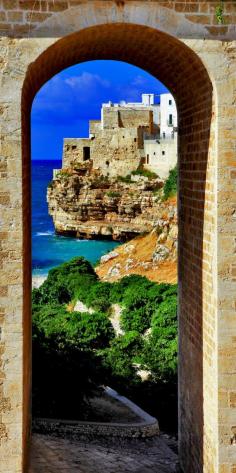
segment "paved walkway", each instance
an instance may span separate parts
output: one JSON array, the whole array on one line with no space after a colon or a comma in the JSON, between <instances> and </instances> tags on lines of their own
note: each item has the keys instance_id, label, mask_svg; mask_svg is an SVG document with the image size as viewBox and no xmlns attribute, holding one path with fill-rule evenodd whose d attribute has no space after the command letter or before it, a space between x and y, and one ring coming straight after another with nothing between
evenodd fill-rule
<instances>
[{"instance_id":1,"label":"paved walkway","mask_svg":"<svg viewBox=\"0 0 236 473\"><path fill-rule=\"evenodd\" d=\"M147 439L124 439L93 441L63 439L44 435L34 434L32 443L31 464L30 473L174 473L176 470L177 456L168 446L164 438L158 437Z\"/></svg>"}]
</instances>

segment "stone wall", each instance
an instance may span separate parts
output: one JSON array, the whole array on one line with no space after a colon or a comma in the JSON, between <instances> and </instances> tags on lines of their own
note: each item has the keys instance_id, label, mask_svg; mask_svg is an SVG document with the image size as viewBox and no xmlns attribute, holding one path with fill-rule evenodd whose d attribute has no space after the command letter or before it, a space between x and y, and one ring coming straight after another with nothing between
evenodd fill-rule
<instances>
[{"instance_id":1,"label":"stone wall","mask_svg":"<svg viewBox=\"0 0 236 473\"><path fill-rule=\"evenodd\" d=\"M33 431L37 433L55 435L63 437L75 439L82 438L94 439L100 437L119 438L129 438L146 438L155 436L159 434L159 426L157 420L153 421L152 423L142 422L130 424L126 423L109 423L70 421L51 419L34 419L33 424Z\"/></svg>"},{"instance_id":2,"label":"stone wall","mask_svg":"<svg viewBox=\"0 0 236 473\"><path fill-rule=\"evenodd\" d=\"M168 177L170 169L174 168L177 163L177 137L174 139L160 139L158 145L157 140L144 140L145 168L149 169L152 171L156 172L158 176L162 179L166 179Z\"/></svg>"},{"instance_id":3,"label":"stone wall","mask_svg":"<svg viewBox=\"0 0 236 473\"><path fill-rule=\"evenodd\" d=\"M181 465L185 473L236 473L235 427L236 423L235 394L236 339L235 294L236 284L235 221L235 181L236 169L235 146L236 113L235 106L235 52L235 1L223 1L224 23L218 23L216 17L217 2L155 1L129 0L115 1L75 0L65 1L1 0L0 102L1 144L0 164L1 180L0 204L1 208L0 324L1 328L0 415L0 469L2 473L26 473L30 432L30 387L31 351L30 286L31 273L30 240L30 112L33 99L40 87L57 72L78 62L96 59L114 59L128 62L143 68L165 83L176 99L179 117L179 331L180 335L179 354L179 417Z\"/></svg>"},{"instance_id":4,"label":"stone wall","mask_svg":"<svg viewBox=\"0 0 236 473\"><path fill-rule=\"evenodd\" d=\"M102 107L102 125L104 129L121 128L137 128L142 125L142 126L147 127L147 131L152 134L153 120L153 115L152 111L147 109L147 108L139 110L140 109L125 108L119 107L119 108L110 106L112 107Z\"/></svg>"},{"instance_id":5,"label":"stone wall","mask_svg":"<svg viewBox=\"0 0 236 473\"><path fill-rule=\"evenodd\" d=\"M153 25L157 24L161 30L167 31L171 34L187 38L199 38L231 40L235 33L235 25L236 5L234 0L227 0L223 2L223 22L217 21L216 13L216 9L219 5L219 1L209 0L198 1L172 0L153 0L152 5L149 5L147 9L145 3L140 0L113 0L95 0L91 6L91 18L94 10L96 16L96 9L99 9L100 16L104 14L106 8L116 8L115 15L119 14L119 21L125 21L126 15L129 14L130 4L133 11L132 14L138 18L148 18L147 24ZM81 14L85 18L87 13L86 8L86 0L1 0L0 21L0 32L3 36L24 37L28 35L32 35L36 29L41 30L40 35L44 36L46 33L52 36L52 30L48 29L49 20L53 19L55 24L54 37L57 37L56 31L60 31L60 24L57 20L60 13L65 13L74 8L80 7ZM74 15L76 10L71 15L71 21L75 23ZM68 25L66 32L71 32Z\"/></svg>"},{"instance_id":6,"label":"stone wall","mask_svg":"<svg viewBox=\"0 0 236 473\"><path fill-rule=\"evenodd\" d=\"M83 151L84 147L90 147L90 159L94 170L100 170L103 175L114 176L125 176L134 170L136 170L140 163L141 157L140 151L138 147L139 143L138 128L114 128L116 129L105 128L96 133L95 137L90 139L65 139L63 149L63 167L66 168L74 167L78 164L84 162Z\"/></svg>"}]
</instances>

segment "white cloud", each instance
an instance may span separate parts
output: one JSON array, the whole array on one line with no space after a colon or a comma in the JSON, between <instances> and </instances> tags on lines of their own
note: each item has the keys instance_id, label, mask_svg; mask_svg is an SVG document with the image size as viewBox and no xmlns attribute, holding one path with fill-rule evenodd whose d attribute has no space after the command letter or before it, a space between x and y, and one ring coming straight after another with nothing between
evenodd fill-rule
<instances>
[{"instance_id":1,"label":"white cloud","mask_svg":"<svg viewBox=\"0 0 236 473\"><path fill-rule=\"evenodd\" d=\"M132 85L137 86L142 86L146 84L147 82L146 77L145 79L142 75L138 75L133 79L132 84Z\"/></svg>"},{"instance_id":2,"label":"white cloud","mask_svg":"<svg viewBox=\"0 0 236 473\"><path fill-rule=\"evenodd\" d=\"M65 83L69 85L70 87L78 89L82 89L85 90L89 88L90 89L96 87L97 85L101 86L105 88L109 88L110 86L110 82L96 74L92 74L87 72L83 72L80 76L76 76L65 79Z\"/></svg>"}]
</instances>

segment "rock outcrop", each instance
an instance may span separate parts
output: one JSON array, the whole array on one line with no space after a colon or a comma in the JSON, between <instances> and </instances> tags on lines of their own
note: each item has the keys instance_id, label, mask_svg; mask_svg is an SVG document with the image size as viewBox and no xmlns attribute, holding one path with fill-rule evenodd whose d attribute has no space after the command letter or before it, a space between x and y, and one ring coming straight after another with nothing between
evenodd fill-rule
<instances>
[{"instance_id":1,"label":"rock outcrop","mask_svg":"<svg viewBox=\"0 0 236 473\"><path fill-rule=\"evenodd\" d=\"M131 274L138 274L144 276L153 281L160 282L177 283L177 232L176 199L174 198L159 205L159 218L156 226L146 235L141 235L120 246L114 251L101 258L100 263L96 268L96 272L101 280L112 282Z\"/></svg>"},{"instance_id":2,"label":"rock outcrop","mask_svg":"<svg viewBox=\"0 0 236 473\"><path fill-rule=\"evenodd\" d=\"M159 195L163 182L155 176L148 177L136 174L127 178L116 178L110 179L97 173L85 166L83 169L63 169L57 173L48 188L47 196L50 214L54 220L55 229L58 234L88 239L107 238L122 241L129 240L138 235L149 232L155 228L160 234L160 238L165 240L166 227L170 219L176 219L176 208L175 204L169 206L162 202ZM158 249L155 257L159 260L165 258L165 250ZM166 225L164 216L166 215Z\"/></svg>"}]
</instances>

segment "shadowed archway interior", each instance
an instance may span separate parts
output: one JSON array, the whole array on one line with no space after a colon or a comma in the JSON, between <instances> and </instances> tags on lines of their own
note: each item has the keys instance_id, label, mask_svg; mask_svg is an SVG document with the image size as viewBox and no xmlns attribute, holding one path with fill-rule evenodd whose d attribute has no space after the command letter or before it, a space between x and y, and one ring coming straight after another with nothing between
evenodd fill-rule
<instances>
[{"instance_id":1,"label":"shadowed archway interior","mask_svg":"<svg viewBox=\"0 0 236 473\"><path fill-rule=\"evenodd\" d=\"M203 472L203 426L204 422L203 401L203 338L202 334L203 314L203 273L211 278L210 269L203 267L203 239L206 196L205 192L206 186L210 129L212 114L212 85L206 70L197 55L182 42L162 32L143 26L115 23L91 27L65 37L59 40L47 49L29 66L22 93L22 129L23 185L24 280L24 442L26 446L29 436L30 415L31 325L31 264L29 253L31 239L30 228L30 116L32 102L39 88L54 75L69 66L89 60L108 59L124 61L144 69L164 83L174 96L177 104L179 127L179 140L178 150L179 156L179 334L179 430L181 463L185 471ZM191 450L191 455L184 455L185 450Z\"/></svg>"}]
</instances>

